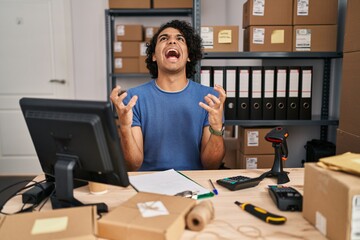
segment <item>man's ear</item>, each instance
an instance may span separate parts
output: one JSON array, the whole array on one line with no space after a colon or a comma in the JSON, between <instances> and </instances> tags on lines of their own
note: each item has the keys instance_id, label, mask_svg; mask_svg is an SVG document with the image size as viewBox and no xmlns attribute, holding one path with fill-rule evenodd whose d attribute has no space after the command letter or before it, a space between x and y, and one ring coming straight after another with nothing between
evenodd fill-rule
<instances>
[{"instance_id":1,"label":"man's ear","mask_svg":"<svg viewBox=\"0 0 360 240\"><path fill-rule=\"evenodd\" d=\"M188 56L187 61L190 62L191 62L190 58Z\"/></svg>"},{"instance_id":2,"label":"man's ear","mask_svg":"<svg viewBox=\"0 0 360 240\"><path fill-rule=\"evenodd\" d=\"M152 57L152 61L155 62L156 60L155 54L153 54Z\"/></svg>"}]
</instances>

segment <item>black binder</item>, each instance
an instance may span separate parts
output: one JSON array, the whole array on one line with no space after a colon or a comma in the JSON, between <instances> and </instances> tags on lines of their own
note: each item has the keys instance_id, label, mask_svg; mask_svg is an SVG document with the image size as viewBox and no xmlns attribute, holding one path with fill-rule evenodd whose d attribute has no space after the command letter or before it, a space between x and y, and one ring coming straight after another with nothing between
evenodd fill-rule
<instances>
[{"instance_id":1,"label":"black binder","mask_svg":"<svg viewBox=\"0 0 360 240\"><path fill-rule=\"evenodd\" d=\"M238 96L237 117L240 120L249 120L250 118L250 104L249 100L250 88L250 67L239 67L237 72L238 76L237 88Z\"/></svg>"},{"instance_id":2,"label":"black binder","mask_svg":"<svg viewBox=\"0 0 360 240\"><path fill-rule=\"evenodd\" d=\"M300 77L300 67L290 67L289 70L288 74L287 95L287 119L290 120L295 120L299 119L299 97Z\"/></svg>"},{"instance_id":3,"label":"black binder","mask_svg":"<svg viewBox=\"0 0 360 240\"><path fill-rule=\"evenodd\" d=\"M310 65L309 67L302 67L300 73L300 98L299 111L300 109L299 115L299 119L304 120L311 120L312 102L312 83L313 69Z\"/></svg>"},{"instance_id":4,"label":"black binder","mask_svg":"<svg viewBox=\"0 0 360 240\"><path fill-rule=\"evenodd\" d=\"M251 67L250 83L250 119L253 120L261 120L262 118L262 67Z\"/></svg>"},{"instance_id":5,"label":"black binder","mask_svg":"<svg viewBox=\"0 0 360 240\"><path fill-rule=\"evenodd\" d=\"M277 67L276 70L276 77L275 98L275 119L280 120L285 120L286 118L286 95L287 75L288 70L287 67Z\"/></svg>"},{"instance_id":6,"label":"black binder","mask_svg":"<svg viewBox=\"0 0 360 240\"><path fill-rule=\"evenodd\" d=\"M263 119L266 120L271 120L275 119L275 97L274 99L275 91L274 92L275 84L275 67L264 67L263 70L263 90L262 94L263 100L263 107L262 105L263 113Z\"/></svg>"},{"instance_id":7,"label":"black binder","mask_svg":"<svg viewBox=\"0 0 360 240\"><path fill-rule=\"evenodd\" d=\"M210 87L211 85L211 75L212 75L211 71L211 67L203 66L201 67L200 76L200 82L202 85Z\"/></svg>"},{"instance_id":8,"label":"black binder","mask_svg":"<svg viewBox=\"0 0 360 240\"><path fill-rule=\"evenodd\" d=\"M226 92L227 97L225 101L225 110L224 108L225 114L225 119L228 120L235 120L236 118L236 113L237 109L236 100L237 99L236 94L237 71L236 67L227 67L224 72L225 74L225 84L224 84Z\"/></svg>"},{"instance_id":9,"label":"black binder","mask_svg":"<svg viewBox=\"0 0 360 240\"><path fill-rule=\"evenodd\" d=\"M224 67L213 67L212 70L213 70L212 77L213 75L212 82L212 87L216 85L216 84L221 86L224 87L225 71Z\"/></svg>"}]
</instances>

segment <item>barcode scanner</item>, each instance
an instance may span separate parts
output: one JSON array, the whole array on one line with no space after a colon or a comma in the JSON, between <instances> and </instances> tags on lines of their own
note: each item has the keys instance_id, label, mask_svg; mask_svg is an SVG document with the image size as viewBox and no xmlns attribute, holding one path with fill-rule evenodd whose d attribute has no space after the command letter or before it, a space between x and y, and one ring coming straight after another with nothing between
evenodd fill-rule
<instances>
[{"instance_id":1,"label":"barcode scanner","mask_svg":"<svg viewBox=\"0 0 360 240\"><path fill-rule=\"evenodd\" d=\"M268 177L277 177L278 182L276 183L281 184L286 183L290 181L288 177L288 173L283 171L283 168L282 161L287 160L288 154L287 142L286 140L289 135L287 129L282 127L274 127L270 132L266 134L265 139L267 141L271 142L273 147L274 147L275 153L274 162L271 170L265 174L267 178Z\"/></svg>"}]
</instances>

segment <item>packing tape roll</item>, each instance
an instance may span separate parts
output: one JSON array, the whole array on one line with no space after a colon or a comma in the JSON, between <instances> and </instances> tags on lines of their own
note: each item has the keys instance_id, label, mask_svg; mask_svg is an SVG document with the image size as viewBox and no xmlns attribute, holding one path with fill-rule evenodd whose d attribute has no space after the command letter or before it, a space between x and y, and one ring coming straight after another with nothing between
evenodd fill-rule
<instances>
[{"instance_id":1,"label":"packing tape roll","mask_svg":"<svg viewBox=\"0 0 360 240\"><path fill-rule=\"evenodd\" d=\"M186 224L188 229L195 231L201 231L213 218L214 220L214 208L212 203L210 200L206 200L201 202L191 209L186 218Z\"/></svg>"}]
</instances>

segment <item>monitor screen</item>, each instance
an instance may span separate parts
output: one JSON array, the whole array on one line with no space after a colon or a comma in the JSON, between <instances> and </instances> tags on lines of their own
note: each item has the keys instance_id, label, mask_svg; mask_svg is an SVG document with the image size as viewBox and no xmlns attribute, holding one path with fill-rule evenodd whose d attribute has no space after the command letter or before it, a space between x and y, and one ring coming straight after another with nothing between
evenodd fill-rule
<instances>
[{"instance_id":1,"label":"monitor screen","mask_svg":"<svg viewBox=\"0 0 360 240\"><path fill-rule=\"evenodd\" d=\"M114 115L109 102L31 98L21 98L20 105L29 131L38 157L43 171L47 175L55 178L56 200L60 206L53 206L53 208L74 206L80 204L73 197L73 179L103 183L121 186L125 187L129 185L129 181L124 159L121 151L119 135L116 128Z\"/></svg>"}]
</instances>

